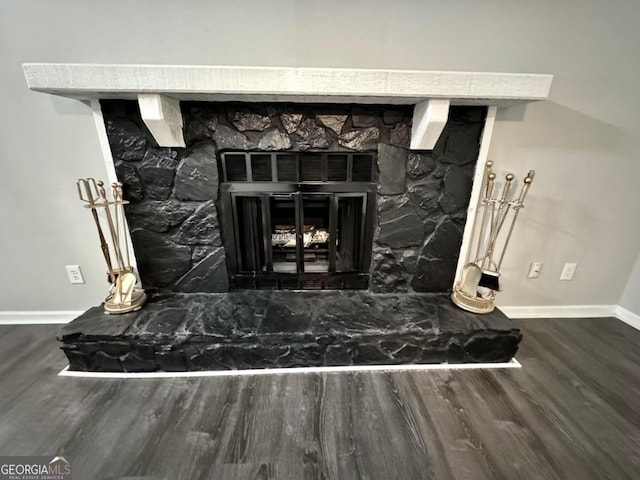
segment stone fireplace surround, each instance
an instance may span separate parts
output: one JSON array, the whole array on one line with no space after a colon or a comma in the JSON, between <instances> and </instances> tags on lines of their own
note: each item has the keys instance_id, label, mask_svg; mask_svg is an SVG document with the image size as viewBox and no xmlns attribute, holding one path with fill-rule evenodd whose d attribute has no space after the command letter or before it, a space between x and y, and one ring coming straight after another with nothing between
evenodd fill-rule
<instances>
[{"instance_id":1,"label":"stone fireplace surround","mask_svg":"<svg viewBox=\"0 0 640 480\"><path fill-rule=\"evenodd\" d=\"M421 102L413 109L396 105L301 105L280 100L271 104L210 104L182 102L186 149L162 148L157 143L163 130L147 118L140 120L135 103L105 102L101 108L118 174L132 203L127 212L143 284L158 292L141 312L114 317L105 316L97 306L63 328L59 337L73 370L121 371L184 370L300 366L505 361L514 355L521 335L499 311L481 317L453 308L446 294L451 287L465 222L473 174L486 108L449 108L449 103ZM371 292L227 292L226 261L217 220L217 157L224 148L243 150L284 150L373 151L377 153L378 181L377 225L373 249ZM87 93L70 87L56 66L55 82L67 85L54 88L35 85L42 70L24 68L31 88L79 98ZM551 76L528 76L530 99L546 96ZM162 122L178 145L183 140L168 116ZM409 145L434 145L429 151L408 151ZM355 96L332 94L342 104ZM102 92L98 98L131 98ZM442 104L449 120L445 128L442 120ZM509 101L508 95L482 105ZM145 116L141 94L138 101Z\"/></svg>"},{"instance_id":2,"label":"stone fireplace surround","mask_svg":"<svg viewBox=\"0 0 640 480\"><path fill-rule=\"evenodd\" d=\"M116 170L128 200L127 217L144 288L166 292L197 293L227 292L230 288L227 263L228 245L224 248L219 215L220 152L227 150L375 152L377 160L377 214L371 266L371 290L376 293L449 292L453 282L486 113L486 107L452 107L447 125L432 151L409 151L411 111L406 107L274 104L256 104L191 102L182 104L186 149L158 147L144 125L134 102L102 101L102 108Z\"/></svg>"}]
</instances>

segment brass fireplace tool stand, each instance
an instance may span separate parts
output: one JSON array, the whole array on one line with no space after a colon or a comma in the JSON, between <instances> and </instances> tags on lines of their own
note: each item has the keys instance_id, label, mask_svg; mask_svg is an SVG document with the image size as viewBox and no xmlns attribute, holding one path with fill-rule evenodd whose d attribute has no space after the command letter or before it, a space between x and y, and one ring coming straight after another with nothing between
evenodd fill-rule
<instances>
[{"instance_id":1,"label":"brass fireplace tool stand","mask_svg":"<svg viewBox=\"0 0 640 480\"><path fill-rule=\"evenodd\" d=\"M514 175L507 173L501 195L494 195L494 186L496 175L492 170L493 162L488 160L485 167L484 182L485 188L482 204L483 210L477 242L475 260L465 265L460 280L456 285L452 294L452 299L455 304L464 309L476 313L488 313L494 310L494 303L496 292L500 290L499 278L501 265L517 219L520 211L524 206L524 201L535 175L535 171L529 171L523 182L519 197L511 200L508 199ZM500 252L498 248L499 243L499 236L511 212L510 224Z\"/></svg>"},{"instance_id":2,"label":"brass fireplace tool stand","mask_svg":"<svg viewBox=\"0 0 640 480\"><path fill-rule=\"evenodd\" d=\"M76 183L80 199L85 203L85 207L90 209L97 228L101 249L107 265L109 280L111 284L110 292L104 303L105 313L113 314L125 313L138 310L144 305L148 297L144 290L136 288L137 279L131 264L130 251L123 205L130 203L123 199L123 187L121 183L112 183L112 200L108 199L103 181L96 181L92 178L86 179L79 179ZM99 213L104 213L111 241L110 246L103 232ZM111 252L117 264L114 268Z\"/></svg>"}]
</instances>

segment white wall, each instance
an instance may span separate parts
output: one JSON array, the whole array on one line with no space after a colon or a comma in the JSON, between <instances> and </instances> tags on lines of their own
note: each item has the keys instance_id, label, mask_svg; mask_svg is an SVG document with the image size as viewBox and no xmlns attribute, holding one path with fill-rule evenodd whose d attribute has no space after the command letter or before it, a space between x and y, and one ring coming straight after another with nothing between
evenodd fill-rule
<instances>
[{"instance_id":1,"label":"white wall","mask_svg":"<svg viewBox=\"0 0 640 480\"><path fill-rule=\"evenodd\" d=\"M229 1L113 0L109 2L8 0L0 2L0 103L0 162L4 188L0 188L0 253L3 270L0 310L37 309L82 309L99 302L105 296L104 269L91 219L75 197L74 182L77 177L105 176L90 110L81 103L27 91L20 65L24 62L76 62L345 67L554 73L551 101L500 111L490 154L500 170L513 169L519 178L531 167L539 172L503 268L505 290L498 299L501 305L606 304L618 302L638 254L640 227L636 211L640 198L635 182L640 173L635 135L640 129L640 103L635 84L640 75L640 60L635 51L640 41L640 5L632 1L592 2L518 1L399 1L395 2L349 1ZM88 282L86 286L70 286L62 266L71 263L82 265ZM574 281L561 283L557 278L565 260L580 263ZM546 263L540 279L525 280L527 265L532 260Z\"/></svg>"}]
</instances>

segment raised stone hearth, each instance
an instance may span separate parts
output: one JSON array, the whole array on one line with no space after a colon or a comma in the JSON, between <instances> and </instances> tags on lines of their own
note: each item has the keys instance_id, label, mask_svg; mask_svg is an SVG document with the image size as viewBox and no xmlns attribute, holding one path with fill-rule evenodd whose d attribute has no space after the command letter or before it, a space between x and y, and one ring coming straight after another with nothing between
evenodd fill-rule
<instances>
[{"instance_id":1,"label":"raised stone hearth","mask_svg":"<svg viewBox=\"0 0 640 480\"><path fill-rule=\"evenodd\" d=\"M505 362L514 356L522 335L498 309L487 315L473 315L454 306L446 295L428 294L375 294L365 291L330 291L316 292L254 291L223 294L173 294L157 295L139 312L116 316L105 315L101 307L94 307L64 327L59 335L72 370L131 372L217 370L305 366L422 364L426 363Z\"/></svg>"}]
</instances>

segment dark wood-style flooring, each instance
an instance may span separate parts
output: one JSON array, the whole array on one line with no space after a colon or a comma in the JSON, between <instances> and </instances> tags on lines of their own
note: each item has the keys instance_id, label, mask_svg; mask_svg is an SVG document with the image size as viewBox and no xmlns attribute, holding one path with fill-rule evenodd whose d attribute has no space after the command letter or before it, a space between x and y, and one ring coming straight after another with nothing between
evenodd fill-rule
<instances>
[{"instance_id":1,"label":"dark wood-style flooring","mask_svg":"<svg viewBox=\"0 0 640 480\"><path fill-rule=\"evenodd\" d=\"M525 479L640 479L640 332L613 318L609 319L569 319L517 321L525 335L518 357L523 369L381 373L301 374L216 378L166 379L84 379L55 376L66 364L54 338L58 326L0 326L0 455L63 455L71 461L74 479L381 479Z\"/></svg>"}]
</instances>

